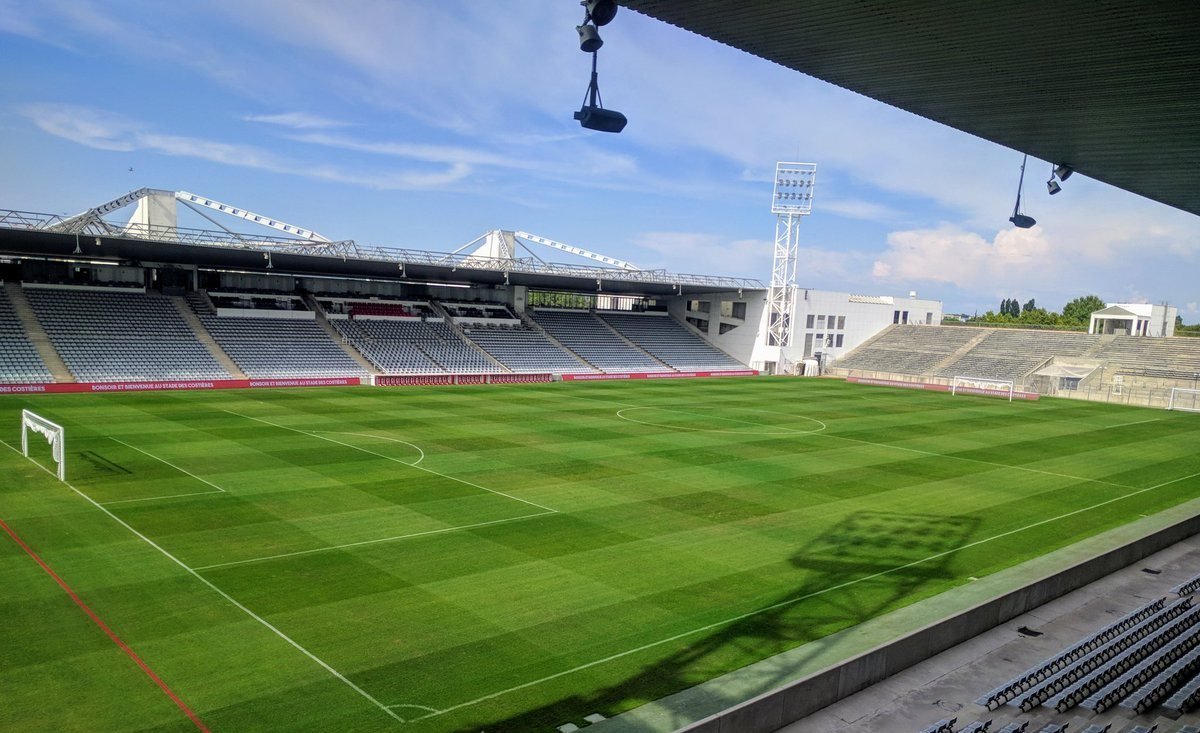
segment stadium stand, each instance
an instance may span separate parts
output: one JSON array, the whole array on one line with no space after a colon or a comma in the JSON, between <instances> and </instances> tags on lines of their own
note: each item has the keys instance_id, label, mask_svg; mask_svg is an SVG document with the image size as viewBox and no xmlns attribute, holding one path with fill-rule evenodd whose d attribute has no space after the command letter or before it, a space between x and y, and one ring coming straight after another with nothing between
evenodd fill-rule
<instances>
[{"instance_id":1,"label":"stadium stand","mask_svg":"<svg viewBox=\"0 0 1200 733\"><path fill-rule=\"evenodd\" d=\"M936 375L948 378L959 375L1018 381L1053 356L1081 356L1098 341L1100 337L1081 333L1028 331L1011 329L997 329L991 331L966 354L946 365Z\"/></svg>"},{"instance_id":2,"label":"stadium stand","mask_svg":"<svg viewBox=\"0 0 1200 733\"><path fill-rule=\"evenodd\" d=\"M468 338L486 351L512 372L592 373L596 370L554 344L542 333L527 326L514 326L466 327L464 331Z\"/></svg>"},{"instance_id":3,"label":"stadium stand","mask_svg":"<svg viewBox=\"0 0 1200 733\"><path fill-rule=\"evenodd\" d=\"M109 290L66 288L27 287L25 292L38 320L71 373L80 381L99 382L135 380L225 379L231 378L201 343L168 297L127 288Z\"/></svg>"},{"instance_id":4,"label":"stadium stand","mask_svg":"<svg viewBox=\"0 0 1200 733\"><path fill-rule=\"evenodd\" d=\"M918 375L930 373L934 367L979 336L986 334L986 330L966 327L946 328L898 324L852 352L837 363L838 367L853 370Z\"/></svg>"},{"instance_id":5,"label":"stadium stand","mask_svg":"<svg viewBox=\"0 0 1200 733\"><path fill-rule=\"evenodd\" d=\"M1182 596L1187 595L1192 593L1200 587L1200 575L1198 575L1172 588L1171 587L1171 592L1177 595Z\"/></svg>"},{"instance_id":6,"label":"stadium stand","mask_svg":"<svg viewBox=\"0 0 1200 733\"><path fill-rule=\"evenodd\" d=\"M742 364L683 327L680 323L669 317L651 315L604 312L597 314L624 337L662 362L677 370L716 370L745 368Z\"/></svg>"},{"instance_id":7,"label":"stadium stand","mask_svg":"<svg viewBox=\"0 0 1200 733\"><path fill-rule=\"evenodd\" d=\"M330 338L313 319L271 317L276 308L263 309L259 315L219 316L205 307L200 297L193 295L187 298L201 322L217 343L249 378L273 379L367 376L367 372L335 343Z\"/></svg>"},{"instance_id":8,"label":"stadium stand","mask_svg":"<svg viewBox=\"0 0 1200 733\"><path fill-rule=\"evenodd\" d=\"M53 382L53 376L30 341L4 289L0 287L0 381L20 383L27 382Z\"/></svg>"},{"instance_id":9,"label":"stadium stand","mask_svg":"<svg viewBox=\"0 0 1200 733\"><path fill-rule=\"evenodd\" d=\"M530 314L534 322L561 343L595 368L605 372L638 371L651 372L672 371L648 354L632 346L611 330L591 312L537 309Z\"/></svg>"},{"instance_id":10,"label":"stadium stand","mask_svg":"<svg viewBox=\"0 0 1200 733\"><path fill-rule=\"evenodd\" d=\"M503 371L460 338L442 321L397 320L365 318L331 320L333 326L381 372L395 374L474 373L497 373Z\"/></svg>"}]
</instances>

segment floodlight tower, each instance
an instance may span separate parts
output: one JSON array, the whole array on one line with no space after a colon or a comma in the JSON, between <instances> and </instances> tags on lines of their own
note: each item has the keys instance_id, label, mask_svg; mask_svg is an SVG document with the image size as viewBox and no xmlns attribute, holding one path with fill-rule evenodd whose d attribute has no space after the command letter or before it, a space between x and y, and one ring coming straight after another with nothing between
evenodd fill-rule
<instances>
[{"instance_id":1,"label":"floodlight tower","mask_svg":"<svg viewBox=\"0 0 1200 733\"><path fill-rule=\"evenodd\" d=\"M778 366L784 363L784 349L792 344L792 321L797 283L799 228L801 218L811 213L816 171L816 163L800 163L778 162L776 169L771 213L777 216L773 266L769 293L767 346L779 348Z\"/></svg>"}]
</instances>

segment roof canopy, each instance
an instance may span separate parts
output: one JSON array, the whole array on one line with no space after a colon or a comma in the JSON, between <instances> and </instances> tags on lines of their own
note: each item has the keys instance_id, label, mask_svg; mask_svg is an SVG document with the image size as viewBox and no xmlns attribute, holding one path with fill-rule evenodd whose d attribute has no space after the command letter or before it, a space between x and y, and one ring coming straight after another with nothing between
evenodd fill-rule
<instances>
[{"instance_id":1,"label":"roof canopy","mask_svg":"<svg viewBox=\"0 0 1200 733\"><path fill-rule=\"evenodd\" d=\"M1044 160L1071 165L1082 174L1198 215L1200 208L1200 2L1097 3L1093 0L989 2L846 2L842 0L754 0L620 0L630 8L815 77Z\"/></svg>"}]
</instances>

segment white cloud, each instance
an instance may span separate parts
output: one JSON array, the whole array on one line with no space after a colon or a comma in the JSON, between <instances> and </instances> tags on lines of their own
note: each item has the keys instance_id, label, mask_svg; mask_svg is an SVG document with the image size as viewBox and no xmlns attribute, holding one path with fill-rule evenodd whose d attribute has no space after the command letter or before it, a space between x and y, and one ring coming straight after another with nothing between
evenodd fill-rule
<instances>
[{"instance_id":1,"label":"white cloud","mask_svg":"<svg viewBox=\"0 0 1200 733\"><path fill-rule=\"evenodd\" d=\"M275 125L301 130L334 128L346 126L350 123L301 112L286 112L288 113L248 115L241 118L246 121Z\"/></svg>"},{"instance_id":2,"label":"white cloud","mask_svg":"<svg viewBox=\"0 0 1200 733\"><path fill-rule=\"evenodd\" d=\"M192 158L234 167L247 168L384 190L407 190L445 187L463 180L471 173L471 167L465 163L455 162L435 170L391 170L381 171L353 170L331 165L311 164L287 158L255 146L188 136L159 133L136 121L104 110L76 105L44 104L25 105L20 111L44 132L95 149L128 152L142 150L170 156Z\"/></svg>"},{"instance_id":3,"label":"white cloud","mask_svg":"<svg viewBox=\"0 0 1200 733\"><path fill-rule=\"evenodd\" d=\"M822 213L827 211L848 218L883 222L894 221L904 216L901 212L887 205L851 198L849 199L828 199L820 200L816 208Z\"/></svg>"},{"instance_id":4,"label":"white cloud","mask_svg":"<svg viewBox=\"0 0 1200 733\"><path fill-rule=\"evenodd\" d=\"M879 280L894 283L910 283L924 281L946 283L965 289L990 289L1004 285L1030 287L1031 280L1042 281L1047 270L1053 270L1054 256L1041 227L1026 230L1012 228L999 231L991 241L955 225L945 223L936 228L893 232L887 236L887 248L874 262L871 275Z\"/></svg>"}]
</instances>

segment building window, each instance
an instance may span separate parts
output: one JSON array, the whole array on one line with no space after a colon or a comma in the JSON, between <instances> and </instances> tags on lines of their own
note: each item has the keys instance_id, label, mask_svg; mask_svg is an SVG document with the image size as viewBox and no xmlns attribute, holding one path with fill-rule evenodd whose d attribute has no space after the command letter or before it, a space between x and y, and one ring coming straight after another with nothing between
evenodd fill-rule
<instances>
[{"instance_id":1,"label":"building window","mask_svg":"<svg viewBox=\"0 0 1200 733\"><path fill-rule=\"evenodd\" d=\"M816 318L816 327L819 329L825 329L826 317L823 315L818 315Z\"/></svg>"},{"instance_id":2,"label":"building window","mask_svg":"<svg viewBox=\"0 0 1200 733\"><path fill-rule=\"evenodd\" d=\"M901 311L897 310L894 313L893 323L895 324L899 324L900 322L900 317Z\"/></svg>"},{"instance_id":3,"label":"building window","mask_svg":"<svg viewBox=\"0 0 1200 733\"><path fill-rule=\"evenodd\" d=\"M744 320L746 317L746 302L734 302L732 305L732 317Z\"/></svg>"},{"instance_id":4,"label":"building window","mask_svg":"<svg viewBox=\"0 0 1200 733\"><path fill-rule=\"evenodd\" d=\"M909 315L908 311L903 311L901 315L901 322L905 324L909 323L908 322L908 315Z\"/></svg>"},{"instance_id":5,"label":"building window","mask_svg":"<svg viewBox=\"0 0 1200 733\"><path fill-rule=\"evenodd\" d=\"M812 356L813 334L809 333L805 337L804 356Z\"/></svg>"},{"instance_id":6,"label":"building window","mask_svg":"<svg viewBox=\"0 0 1200 733\"><path fill-rule=\"evenodd\" d=\"M836 347L843 347L843 342L844 334L837 334L836 339Z\"/></svg>"},{"instance_id":7,"label":"building window","mask_svg":"<svg viewBox=\"0 0 1200 733\"><path fill-rule=\"evenodd\" d=\"M808 314L807 317L806 327L810 329L814 327L814 322L815 316L812 314Z\"/></svg>"},{"instance_id":8,"label":"building window","mask_svg":"<svg viewBox=\"0 0 1200 733\"><path fill-rule=\"evenodd\" d=\"M838 316L837 325L837 330L844 330L845 326L845 316Z\"/></svg>"},{"instance_id":9,"label":"building window","mask_svg":"<svg viewBox=\"0 0 1200 733\"><path fill-rule=\"evenodd\" d=\"M931 325L932 323L933 312L927 312L925 321L926 325Z\"/></svg>"}]
</instances>

